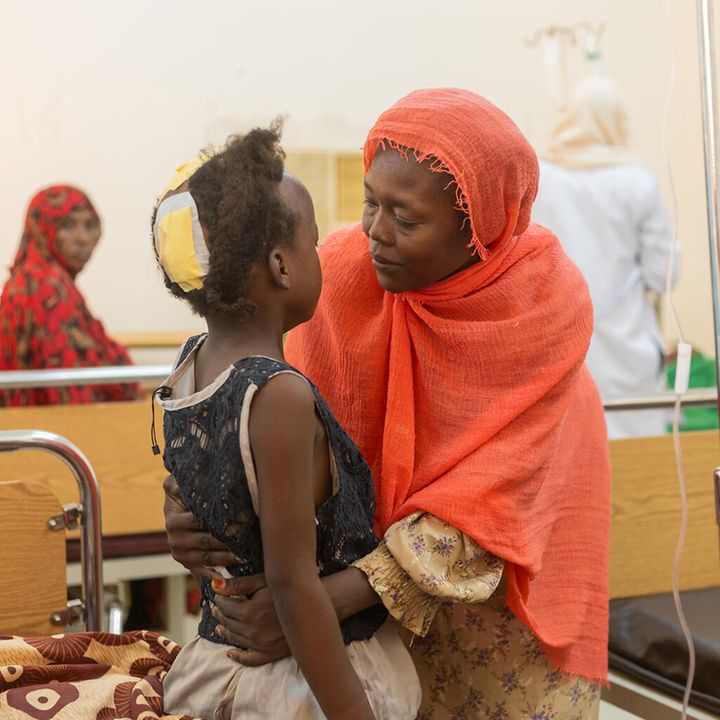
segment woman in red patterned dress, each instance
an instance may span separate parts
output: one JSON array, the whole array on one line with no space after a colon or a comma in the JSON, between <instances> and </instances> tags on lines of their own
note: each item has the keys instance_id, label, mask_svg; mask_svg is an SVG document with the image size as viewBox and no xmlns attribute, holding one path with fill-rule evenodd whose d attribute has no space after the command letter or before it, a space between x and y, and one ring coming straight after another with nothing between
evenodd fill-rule
<instances>
[{"instance_id":1,"label":"woman in red patterned dress","mask_svg":"<svg viewBox=\"0 0 720 720\"><path fill-rule=\"evenodd\" d=\"M90 312L75 282L75 278L89 260L101 234L100 219L88 197L76 188L65 185L56 185L38 192L30 202L21 241L0 299L0 370L43 369L127 365L131 362L125 349L107 336L102 325ZM124 400L136 399L139 388L133 384L120 385L53 387L0 391L0 406L18 406Z\"/></svg>"}]
</instances>

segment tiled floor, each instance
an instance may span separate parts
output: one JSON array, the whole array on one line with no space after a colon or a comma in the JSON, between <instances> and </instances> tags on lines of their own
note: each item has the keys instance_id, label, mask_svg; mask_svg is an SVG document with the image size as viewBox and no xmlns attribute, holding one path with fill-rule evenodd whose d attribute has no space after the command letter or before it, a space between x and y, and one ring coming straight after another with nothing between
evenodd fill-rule
<instances>
[{"instance_id":1,"label":"tiled floor","mask_svg":"<svg viewBox=\"0 0 720 720\"><path fill-rule=\"evenodd\" d=\"M681 720L681 704L679 700L670 697L615 671L611 670L609 674L610 687L603 691L600 712L600 720L633 720L637 718L641 720ZM719 716L691 707L687 716L689 720L717 720Z\"/></svg>"},{"instance_id":2,"label":"tiled floor","mask_svg":"<svg viewBox=\"0 0 720 720\"><path fill-rule=\"evenodd\" d=\"M600 720L634 720L640 716L638 716L616 707L604 701L601 701L600 713L599 716Z\"/></svg>"}]
</instances>

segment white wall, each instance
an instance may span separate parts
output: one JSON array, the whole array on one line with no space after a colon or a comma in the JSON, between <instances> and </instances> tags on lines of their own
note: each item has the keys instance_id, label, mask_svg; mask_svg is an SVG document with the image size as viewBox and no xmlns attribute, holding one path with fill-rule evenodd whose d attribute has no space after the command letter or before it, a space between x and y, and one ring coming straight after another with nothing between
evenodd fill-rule
<instances>
[{"instance_id":1,"label":"white wall","mask_svg":"<svg viewBox=\"0 0 720 720\"><path fill-rule=\"evenodd\" d=\"M0 14L0 150L4 178L0 195L0 262L7 265L13 256L27 202L37 189L52 182L72 182L88 190L104 219L104 238L80 283L93 309L112 331L182 330L200 326L183 305L167 296L154 268L147 221L156 195L176 166L208 142L283 112L289 114L284 143L291 148L359 149L366 131L380 111L406 92L422 86L455 85L477 90L506 110L538 146L546 136L554 110L547 98L540 51L527 49L521 39L541 25L592 20L607 24L603 46L606 70L622 84L632 119L634 149L669 188L661 150L661 123L673 44L677 61L677 79L671 115L670 135L679 204L679 233L684 242L683 275L677 295L689 338L711 350L711 312L704 216L704 194L694 2L673 0L671 24L661 0L442 0L333 0L203 0L129 0L113 4L88 0L4 2Z\"/></svg>"}]
</instances>

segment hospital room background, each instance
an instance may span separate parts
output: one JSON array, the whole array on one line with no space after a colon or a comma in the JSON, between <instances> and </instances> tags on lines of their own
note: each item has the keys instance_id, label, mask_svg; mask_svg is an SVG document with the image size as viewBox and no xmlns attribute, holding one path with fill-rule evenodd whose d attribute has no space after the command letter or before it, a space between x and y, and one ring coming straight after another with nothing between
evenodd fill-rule
<instances>
[{"instance_id":1,"label":"hospital room background","mask_svg":"<svg viewBox=\"0 0 720 720\"><path fill-rule=\"evenodd\" d=\"M0 408L0 432L32 427L65 435L86 454L101 483L105 542L103 623L127 630L153 627L182 643L193 636L198 595L189 577L168 555L162 522L162 470L150 453L150 391L162 379L157 367L171 364L183 339L204 329L201 319L167 293L155 263L149 217L169 171L234 133L286 116L283 138L288 168L306 183L314 199L320 235L359 219L362 209L362 147L367 130L384 108L415 88L459 86L482 94L509 114L542 158L559 117L572 104L574 87L584 78L598 74L615 82L627 115L628 152L656 178L676 249L677 276L673 297L685 341L712 367L715 350L708 225L697 4L686 0L443 0L366 0L362 3L324 0L212 0L126 0L122 3L41 0L33 3L4 3L0 11L0 154L4 179L0 196L0 261L3 283L15 254L29 200L38 189L53 183L74 185L88 192L102 220L102 239L77 285L110 336L127 346L135 366L156 368L144 381L143 410L115 410L103 433L140 421L143 425L113 439L94 437L99 417L66 408ZM672 433L672 401L663 407L663 439L641 437L644 432L613 436L613 536L610 595L616 600L669 593L680 520L680 498ZM720 592L717 533L713 505L713 469L720 464L720 449L713 433L717 416L706 406L704 415L680 414L680 422L698 420L683 447L690 507L685 564L680 576L682 589ZM647 683L642 673L662 674L656 667L633 674L620 659L604 697L600 720L679 717L685 676ZM0 480L48 479L63 502L74 501L75 480L58 477L49 460L28 460L23 453L0 453ZM656 291L648 297L663 337L665 373L681 339L666 296ZM715 697L693 695L693 718L720 717L720 682ZM77 596L83 560L68 549L69 586ZM720 669L720 640L714 630L710 642L716 655L703 666L706 673ZM710 369L707 391L716 386ZM711 31L719 39L720 19ZM663 548L650 562L653 547Z\"/></svg>"}]
</instances>

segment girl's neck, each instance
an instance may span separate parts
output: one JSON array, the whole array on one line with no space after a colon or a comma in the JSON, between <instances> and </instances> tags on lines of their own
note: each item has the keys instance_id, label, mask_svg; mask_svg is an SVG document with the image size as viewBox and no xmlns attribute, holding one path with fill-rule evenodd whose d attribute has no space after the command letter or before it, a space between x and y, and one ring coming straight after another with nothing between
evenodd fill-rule
<instances>
[{"instance_id":1,"label":"girl's neck","mask_svg":"<svg viewBox=\"0 0 720 720\"><path fill-rule=\"evenodd\" d=\"M206 317L208 336L199 350L196 360L196 390L209 383L228 367L244 357L255 355L262 355L284 361L282 334L282 328L275 329L268 325L267 319L254 318L241 322L220 316Z\"/></svg>"},{"instance_id":2,"label":"girl's neck","mask_svg":"<svg viewBox=\"0 0 720 720\"><path fill-rule=\"evenodd\" d=\"M267 318L254 317L242 322L221 316L211 316L206 318L208 330L208 336L204 344L215 352L238 354L236 360L249 355L265 355L283 360L283 333L281 327L274 328Z\"/></svg>"}]
</instances>

